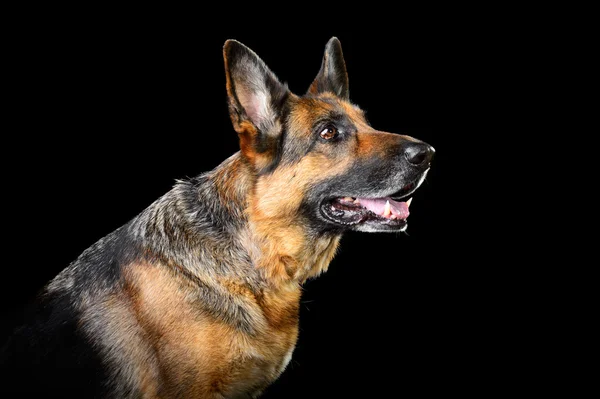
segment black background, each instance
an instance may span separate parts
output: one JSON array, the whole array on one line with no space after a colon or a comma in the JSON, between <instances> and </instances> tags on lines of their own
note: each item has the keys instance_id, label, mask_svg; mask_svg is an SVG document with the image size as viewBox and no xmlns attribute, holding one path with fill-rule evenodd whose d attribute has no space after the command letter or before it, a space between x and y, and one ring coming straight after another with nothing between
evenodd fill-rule
<instances>
[{"instance_id":1,"label":"black background","mask_svg":"<svg viewBox=\"0 0 600 399\"><path fill-rule=\"evenodd\" d=\"M128 221L171 187L175 180L210 170L237 150L237 138L227 114L222 49L225 39L234 38L251 47L296 94L305 92L320 67L325 43L334 34L341 40L349 74L351 99L367 111L370 122L378 129L411 135L432 144L437 151L429 177L414 196L407 234L347 233L327 274L306 284L302 300L299 341L289 368L267 392L265 398L314 397L381 397L385 391L431 393L482 393L506 391L533 378L533 362L539 362L538 341L527 328L537 316L538 302L524 289L528 278L515 264L500 261L511 251L510 239L497 246L498 209L488 204L490 193L482 187L496 171L481 162L491 153L490 138L503 122L487 116L511 83L504 33L486 29L487 20L401 16L387 23L363 24L358 13L353 23L317 16L300 24L278 19L232 21L227 15L203 16L216 21L215 26L176 17L85 13L73 19L57 13L16 26L9 37L9 120L4 152L5 251L11 254L3 267L2 314L2 339L20 317L22 307L45 284L92 243Z\"/></svg>"}]
</instances>

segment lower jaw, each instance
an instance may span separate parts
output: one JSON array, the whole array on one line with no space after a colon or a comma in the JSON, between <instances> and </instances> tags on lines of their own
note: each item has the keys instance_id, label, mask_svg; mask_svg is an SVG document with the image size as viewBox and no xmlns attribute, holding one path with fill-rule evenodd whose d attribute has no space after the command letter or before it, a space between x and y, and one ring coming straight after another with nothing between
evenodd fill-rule
<instances>
[{"instance_id":1,"label":"lower jaw","mask_svg":"<svg viewBox=\"0 0 600 399\"><path fill-rule=\"evenodd\" d=\"M354 230L366 232L401 232L407 229L407 224L406 220L394 220L382 221L376 220L378 221L368 221L354 225L352 229Z\"/></svg>"},{"instance_id":2,"label":"lower jaw","mask_svg":"<svg viewBox=\"0 0 600 399\"><path fill-rule=\"evenodd\" d=\"M323 217L331 223L338 226L339 228L351 230L371 232L400 232L405 230L407 226L407 222L406 219L393 219L381 217L370 211L358 212L351 218L336 218L330 214L324 207L329 205L323 205L321 208L321 213Z\"/></svg>"}]
</instances>

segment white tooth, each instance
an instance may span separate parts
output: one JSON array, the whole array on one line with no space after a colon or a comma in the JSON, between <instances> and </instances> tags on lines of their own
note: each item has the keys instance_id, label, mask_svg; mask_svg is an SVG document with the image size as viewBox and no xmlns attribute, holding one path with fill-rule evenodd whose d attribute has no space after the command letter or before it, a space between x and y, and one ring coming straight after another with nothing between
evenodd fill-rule
<instances>
[{"instance_id":1,"label":"white tooth","mask_svg":"<svg viewBox=\"0 0 600 399\"><path fill-rule=\"evenodd\" d=\"M409 207L413 199L412 196L407 202L406 200L407 207Z\"/></svg>"},{"instance_id":2,"label":"white tooth","mask_svg":"<svg viewBox=\"0 0 600 399\"><path fill-rule=\"evenodd\" d=\"M343 200L347 202L351 202L354 200L350 197L344 197Z\"/></svg>"},{"instance_id":3,"label":"white tooth","mask_svg":"<svg viewBox=\"0 0 600 399\"><path fill-rule=\"evenodd\" d=\"M356 204L360 204L360 202L358 198L356 199L355 199L353 203Z\"/></svg>"},{"instance_id":4,"label":"white tooth","mask_svg":"<svg viewBox=\"0 0 600 399\"><path fill-rule=\"evenodd\" d=\"M388 199L385 204L383 216L388 217L391 213L391 206Z\"/></svg>"},{"instance_id":5,"label":"white tooth","mask_svg":"<svg viewBox=\"0 0 600 399\"><path fill-rule=\"evenodd\" d=\"M395 214L394 216L393 213L390 217L390 219L396 219L397 218Z\"/></svg>"}]
</instances>

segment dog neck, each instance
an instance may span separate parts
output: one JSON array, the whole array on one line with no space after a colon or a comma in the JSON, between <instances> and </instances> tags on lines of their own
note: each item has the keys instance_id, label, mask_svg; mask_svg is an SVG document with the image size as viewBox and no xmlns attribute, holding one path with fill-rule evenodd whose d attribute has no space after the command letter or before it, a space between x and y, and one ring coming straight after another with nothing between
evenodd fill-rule
<instances>
[{"instance_id":1,"label":"dog neck","mask_svg":"<svg viewBox=\"0 0 600 399\"><path fill-rule=\"evenodd\" d=\"M268 283L273 286L304 283L308 278L314 277L326 271L337 249L341 235L325 234L317 233L308 228L299 215L300 202L286 202L277 195L286 195L269 188L273 186L267 179L282 179L282 176L257 176L239 152L225 161L208 175L212 186L218 188L219 204L236 219L243 223L239 225L238 237L239 242L248 254L254 266ZM276 211L272 208L278 204Z\"/></svg>"}]
</instances>

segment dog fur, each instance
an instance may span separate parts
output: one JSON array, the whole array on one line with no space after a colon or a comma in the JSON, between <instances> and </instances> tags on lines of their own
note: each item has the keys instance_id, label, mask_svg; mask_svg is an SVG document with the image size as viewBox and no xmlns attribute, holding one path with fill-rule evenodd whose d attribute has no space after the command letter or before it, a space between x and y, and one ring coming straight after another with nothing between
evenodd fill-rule
<instances>
[{"instance_id":1,"label":"dog fur","mask_svg":"<svg viewBox=\"0 0 600 399\"><path fill-rule=\"evenodd\" d=\"M370 126L361 110L349 101L348 80L340 43L334 37L328 42L320 71L304 97L291 93L250 49L235 41L227 41L224 48L226 83L231 119L240 141L240 151L209 172L181 182L128 223L91 246L46 286L30 314L29 322L18 328L1 351L2 373L21 396L33 393L66 397L155 398L255 398L283 372L291 358L298 335L298 317L302 283L326 271L344 231L402 231L407 224L368 219L336 223L326 212L327 198L347 195L383 197L399 191L408 196L424 180L433 151L429 146L411 137L377 131ZM405 161L408 149L418 148L424 158L412 163ZM333 139L320 137L318 132L330 129Z\"/></svg>"}]
</instances>

